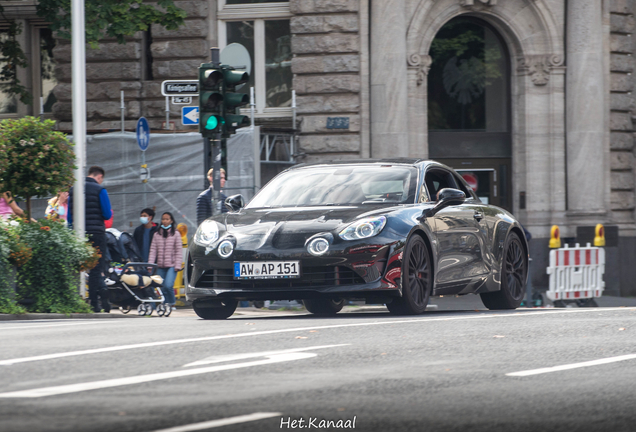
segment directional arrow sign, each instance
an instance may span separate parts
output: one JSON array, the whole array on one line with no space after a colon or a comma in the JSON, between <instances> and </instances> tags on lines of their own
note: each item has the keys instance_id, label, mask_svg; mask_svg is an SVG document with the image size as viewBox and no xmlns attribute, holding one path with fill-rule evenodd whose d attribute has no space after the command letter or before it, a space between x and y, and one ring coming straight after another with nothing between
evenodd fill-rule
<instances>
[{"instance_id":1,"label":"directional arrow sign","mask_svg":"<svg viewBox=\"0 0 636 432\"><path fill-rule=\"evenodd\" d=\"M182 107L182 125L199 125L199 107Z\"/></svg>"},{"instance_id":2,"label":"directional arrow sign","mask_svg":"<svg viewBox=\"0 0 636 432\"><path fill-rule=\"evenodd\" d=\"M168 80L162 82L162 96L198 96L198 80Z\"/></svg>"}]
</instances>

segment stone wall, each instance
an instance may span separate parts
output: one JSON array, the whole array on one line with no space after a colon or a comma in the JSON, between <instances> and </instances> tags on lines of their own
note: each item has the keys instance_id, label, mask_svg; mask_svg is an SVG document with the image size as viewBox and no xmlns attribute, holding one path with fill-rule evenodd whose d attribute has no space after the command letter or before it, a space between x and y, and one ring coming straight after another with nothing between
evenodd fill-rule
<instances>
[{"instance_id":1,"label":"stone wall","mask_svg":"<svg viewBox=\"0 0 636 432\"><path fill-rule=\"evenodd\" d=\"M634 224L635 192L634 147L634 121L636 121L636 100L633 94L634 88L634 31L636 20L634 16L634 0L613 0L610 4L610 131L611 200L611 219L623 227Z\"/></svg>"},{"instance_id":2,"label":"stone wall","mask_svg":"<svg viewBox=\"0 0 636 432\"><path fill-rule=\"evenodd\" d=\"M208 1L175 0L175 4L186 11L187 17L184 25L172 32L158 25L153 25L149 32L139 32L121 46L113 39L102 39L97 49L86 48L87 131L97 132L121 129L120 91L124 90L125 108L125 130L134 130L138 117L145 116L149 122L151 129L160 129L165 118L165 99L161 94L161 82L170 79L196 79L197 69L202 62L209 61L206 39L208 35ZM59 130L72 131L71 74L71 43L65 40L58 40L54 55L57 63L56 74L59 82L54 91L58 101L53 108L54 117L58 120ZM180 106L171 104L171 120L177 128L193 131L197 128L180 126ZM199 102L194 97L192 106Z\"/></svg>"},{"instance_id":3,"label":"stone wall","mask_svg":"<svg viewBox=\"0 0 636 432\"><path fill-rule=\"evenodd\" d=\"M307 156L304 160L308 162L330 159L352 158L360 155L361 145L361 81L360 76L361 52L359 5L359 0L290 0L291 11L294 15L291 19L292 47L293 56L292 71L294 75L293 86L297 95L297 108L300 133L300 146ZM335 122L333 118L348 118L348 128L332 128L345 125L347 120Z\"/></svg>"}]
</instances>

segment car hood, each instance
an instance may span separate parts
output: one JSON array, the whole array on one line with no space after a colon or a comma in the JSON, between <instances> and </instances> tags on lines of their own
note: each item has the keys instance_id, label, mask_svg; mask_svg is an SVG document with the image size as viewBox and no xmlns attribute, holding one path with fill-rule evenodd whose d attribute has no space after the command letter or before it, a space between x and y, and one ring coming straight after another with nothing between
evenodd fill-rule
<instances>
[{"instance_id":1,"label":"car hood","mask_svg":"<svg viewBox=\"0 0 636 432\"><path fill-rule=\"evenodd\" d=\"M250 209L244 209L236 213L229 213L213 218L225 226L226 235L235 237L237 241L237 249L258 249L269 243L277 249L302 248L308 238L316 234L329 232L334 233L348 224L360 218L390 213L405 206L396 207L360 205L362 206L338 206Z\"/></svg>"}]
</instances>

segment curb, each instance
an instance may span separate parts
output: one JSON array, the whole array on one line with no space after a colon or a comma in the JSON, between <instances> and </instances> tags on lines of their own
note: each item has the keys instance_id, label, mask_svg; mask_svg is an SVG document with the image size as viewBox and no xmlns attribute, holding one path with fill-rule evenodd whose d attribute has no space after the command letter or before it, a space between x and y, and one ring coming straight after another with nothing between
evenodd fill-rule
<instances>
[{"instance_id":1,"label":"curb","mask_svg":"<svg viewBox=\"0 0 636 432\"><path fill-rule=\"evenodd\" d=\"M136 314L132 315L127 315L119 313L73 313L69 315L53 313L29 313L25 314L0 314L0 321L27 320L61 319L107 319L130 318L144 318ZM118 310L114 309L113 312L119 312Z\"/></svg>"}]
</instances>

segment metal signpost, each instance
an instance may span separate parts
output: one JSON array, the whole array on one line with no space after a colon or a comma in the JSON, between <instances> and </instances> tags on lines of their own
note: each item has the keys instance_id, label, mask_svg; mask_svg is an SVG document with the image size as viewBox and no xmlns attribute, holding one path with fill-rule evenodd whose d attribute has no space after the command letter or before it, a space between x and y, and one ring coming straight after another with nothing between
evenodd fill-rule
<instances>
[{"instance_id":1,"label":"metal signpost","mask_svg":"<svg viewBox=\"0 0 636 432\"><path fill-rule=\"evenodd\" d=\"M137 142L142 153L141 173L141 177L143 184L143 205L145 209L147 207L146 186L149 176L149 171L145 159L145 152L149 146L150 136L150 129L147 121L144 117L140 117L138 121L136 127L136 132Z\"/></svg>"}]
</instances>

